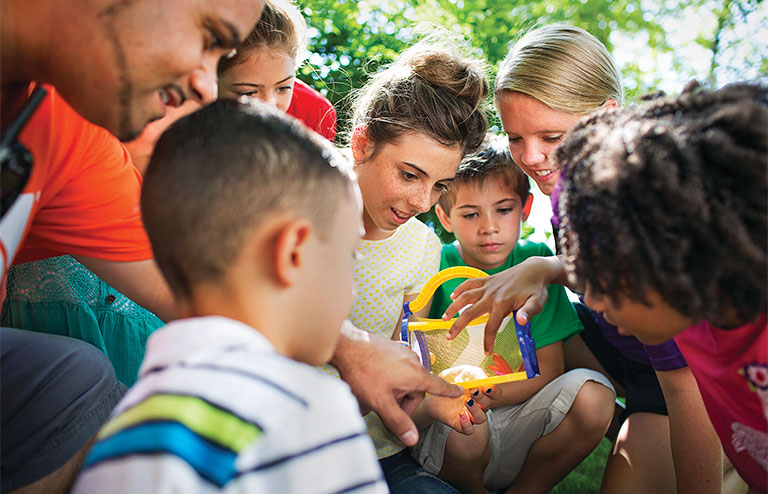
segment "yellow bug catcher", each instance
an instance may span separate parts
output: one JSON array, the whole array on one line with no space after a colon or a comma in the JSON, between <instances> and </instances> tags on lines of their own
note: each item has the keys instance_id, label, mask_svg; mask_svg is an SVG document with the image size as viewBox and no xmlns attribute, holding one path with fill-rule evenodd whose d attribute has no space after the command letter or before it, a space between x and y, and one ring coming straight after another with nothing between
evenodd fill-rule
<instances>
[{"instance_id":1,"label":"yellow bug catcher","mask_svg":"<svg viewBox=\"0 0 768 494\"><path fill-rule=\"evenodd\" d=\"M401 325L401 341L418 355L423 366L429 371L465 388L472 388L531 378L540 375L534 341L531 335L530 322L523 326L518 324L513 314L508 315L502 322L495 341L492 356L485 356L483 345L485 325L488 319L487 314L474 320L453 340L448 340L446 336L455 319L447 321L417 317L413 313L423 309L441 284L454 278L476 278L489 276L484 272L473 267L452 267L439 272L428 281L416 299L404 304L404 314Z\"/></svg>"}]
</instances>

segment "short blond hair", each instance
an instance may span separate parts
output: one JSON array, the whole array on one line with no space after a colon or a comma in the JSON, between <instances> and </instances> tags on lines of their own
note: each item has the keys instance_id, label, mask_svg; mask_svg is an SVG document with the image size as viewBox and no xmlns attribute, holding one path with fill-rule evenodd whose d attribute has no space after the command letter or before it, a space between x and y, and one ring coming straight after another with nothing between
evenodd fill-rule
<instances>
[{"instance_id":1,"label":"short blond hair","mask_svg":"<svg viewBox=\"0 0 768 494\"><path fill-rule=\"evenodd\" d=\"M535 98L555 110L569 113L584 114L593 111L612 98L621 106L623 102L623 91L619 72L611 55L603 44L591 34L581 28L565 25L550 25L531 30L516 42L500 65L496 81L495 94L496 99L505 92L519 92Z\"/></svg>"}]
</instances>

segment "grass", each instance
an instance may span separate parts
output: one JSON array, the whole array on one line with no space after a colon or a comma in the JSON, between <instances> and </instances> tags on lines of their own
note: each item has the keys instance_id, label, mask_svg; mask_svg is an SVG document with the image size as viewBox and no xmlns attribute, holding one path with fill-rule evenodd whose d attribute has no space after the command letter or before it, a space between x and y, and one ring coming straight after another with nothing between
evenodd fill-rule
<instances>
[{"instance_id":1,"label":"grass","mask_svg":"<svg viewBox=\"0 0 768 494\"><path fill-rule=\"evenodd\" d=\"M600 489L604 468L613 443L604 437L593 452L586 458L567 476L548 493L553 494L598 494ZM497 492L491 494L500 494Z\"/></svg>"},{"instance_id":2,"label":"grass","mask_svg":"<svg viewBox=\"0 0 768 494\"><path fill-rule=\"evenodd\" d=\"M553 494L595 494L599 493L600 486L605 465L613 443L609 439L603 438L594 451L583 461L564 479L549 492Z\"/></svg>"}]
</instances>

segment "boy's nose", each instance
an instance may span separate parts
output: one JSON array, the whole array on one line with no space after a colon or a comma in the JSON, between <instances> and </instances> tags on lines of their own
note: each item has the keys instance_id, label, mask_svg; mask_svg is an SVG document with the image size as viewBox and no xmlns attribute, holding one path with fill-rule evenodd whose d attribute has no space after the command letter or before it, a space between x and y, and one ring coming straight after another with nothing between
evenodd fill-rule
<instances>
[{"instance_id":1,"label":"boy's nose","mask_svg":"<svg viewBox=\"0 0 768 494\"><path fill-rule=\"evenodd\" d=\"M491 234L498 233L499 229L498 224L491 218L484 218L481 223L480 232L483 234Z\"/></svg>"}]
</instances>

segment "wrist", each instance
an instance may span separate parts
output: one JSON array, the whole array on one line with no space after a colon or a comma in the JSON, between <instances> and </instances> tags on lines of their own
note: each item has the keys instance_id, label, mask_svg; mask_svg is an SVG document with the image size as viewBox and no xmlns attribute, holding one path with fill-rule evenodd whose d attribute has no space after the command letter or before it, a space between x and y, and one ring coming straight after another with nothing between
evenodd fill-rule
<instances>
[{"instance_id":1,"label":"wrist","mask_svg":"<svg viewBox=\"0 0 768 494\"><path fill-rule=\"evenodd\" d=\"M567 285L567 277L563 261L560 256L549 256L540 258L542 261L542 269L545 270L545 277L546 284L554 284Z\"/></svg>"}]
</instances>

